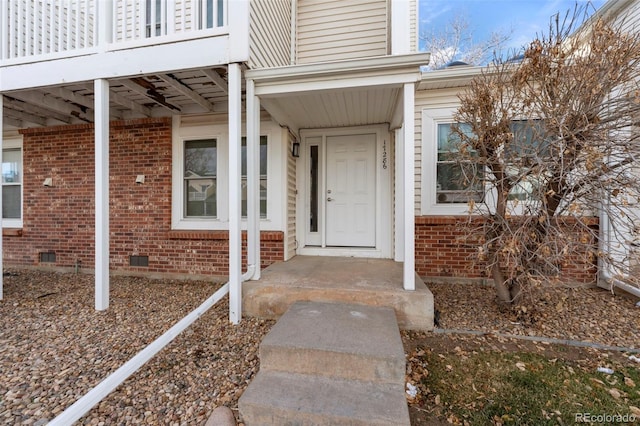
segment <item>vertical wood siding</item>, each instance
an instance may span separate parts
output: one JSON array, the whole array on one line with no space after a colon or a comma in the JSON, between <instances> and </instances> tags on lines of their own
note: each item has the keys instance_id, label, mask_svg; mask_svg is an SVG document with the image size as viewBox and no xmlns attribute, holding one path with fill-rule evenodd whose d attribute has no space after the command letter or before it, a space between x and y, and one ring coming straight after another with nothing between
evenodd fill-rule
<instances>
[{"instance_id":1,"label":"vertical wood siding","mask_svg":"<svg viewBox=\"0 0 640 426\"><path fill-rule=\"evenodd\" d=\"M298 64L386 55L388 51L388 0L298 0L297 16L296 55Z\"/></svg>"},{"instance_id":2,"label":"vertical wood siding","mask_svg":"<svg viewBox=\"0 0 640 426\"><path fill-rule=\"evenodd\" d=\"M250 54L249 67L254 68L265 68L290 65L291 39L291 0L252 0L250 6Z\"/></svg>"}]
</instances>

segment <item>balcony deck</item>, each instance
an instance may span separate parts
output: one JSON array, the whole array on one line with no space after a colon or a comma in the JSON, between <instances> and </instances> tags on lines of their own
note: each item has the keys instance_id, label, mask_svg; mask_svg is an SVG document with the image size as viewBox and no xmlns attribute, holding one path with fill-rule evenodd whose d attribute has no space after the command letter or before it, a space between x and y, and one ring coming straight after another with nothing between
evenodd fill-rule
<instances>
[{"instance_id":1,"label":"balcony deck","mask_svg":"<svg viewBox=\"0 0 640 426\"><path fill-rule=\"evenodd\" d=\"M248 26L249 18L248 2L237 2L226 0L180 0L166 1L124 0L71 0L26 2L19 0L7 0L0 8L0 92L89 81L101 78L111 78L210 67L248 60Z\"/></svg>"}]
</instances>

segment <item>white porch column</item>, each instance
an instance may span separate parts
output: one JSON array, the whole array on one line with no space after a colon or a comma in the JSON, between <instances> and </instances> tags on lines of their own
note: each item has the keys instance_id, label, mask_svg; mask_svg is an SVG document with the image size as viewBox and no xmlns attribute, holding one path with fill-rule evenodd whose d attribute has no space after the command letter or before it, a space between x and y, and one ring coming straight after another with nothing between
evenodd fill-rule
<instances>
[{"instance_id":1,"label":"white porch column","mask_svg":"<svg viewBox=\"0 0 640 426\"><path fill-rule=\"evenodd\" d=\"M414 130L415 124L414 83L405 83L403 97L404 107L404 123L403 128L404 151L403 155L404 161L404 173L403 177L404 185L404 244L403 285L405 290L415 290L415 180L414 176L415 164L415 151Z\"/></svg>"},{"instance_id":2,"label":"white porch column","mask_svg":"<svg viewBox=\"0 0 640 426\"><path fill-rule=\"evenodd\" d=\"M2 211L2 201L1 190L0 192L0 300L3 300L3 248L2 244L3 240L3 234ZM2 94L0 94L0 162L1 164L3 149L3 116L4 112L3 105L4 98ZM0 191L2 182L0 180Z\"/></svg>"},{"instance_id":3,"label":"white porch column","mask_svg":"<svg viewBox=\"0 0 640 426\"><path fill-rule=\"evenodd\" d=\"M242 290L241 286L242 268L241 245L241 125L241 70L239 64L233 63L228 65L228 98L229 106L228 110L229 132L229 263L229 311L230 321L234 324L238 324L241 318Z\"/></svg>"},{"instance_id":4,"label":"white porch column","mask_svg":"<svg viewBox=\"0 0 640 426\"><path fill-rule=\"evenodd\" d=\"M95 125L95 310L106 310L109 305L109 199L109 82L104 79L96 79L94 83Z\"/></svg>"},{"instance_id":5,"label":"white porch column","mask_svg":"<svg viewBox=\"0 0 640 426\"><path fill-rule=\"evenodd\" d=\"M248 265L254 265L254 272L251 280L259 280L261 271L260 264L261 260L260 245L260 129L260 103L259 99L255 94L254 80L246 80L246 105L247 111L246 115L247 131L247 206L247 261Z\"/></svg>"}]
</instances>

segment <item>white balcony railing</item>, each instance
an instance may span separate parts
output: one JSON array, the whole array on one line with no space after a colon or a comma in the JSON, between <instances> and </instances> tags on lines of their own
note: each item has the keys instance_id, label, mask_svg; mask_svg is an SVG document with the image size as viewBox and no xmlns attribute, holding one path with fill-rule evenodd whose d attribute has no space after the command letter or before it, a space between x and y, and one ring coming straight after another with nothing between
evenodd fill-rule
<instances>
[{"instance_id":1,"label":"white balcony railing","mask_svg":"<svg viewBox=\"0 0 640 426\"><path fill-rule=\"evenodd\" d=\"M0 0L0 61L7 63L42 60L52 58L78 55L91 52L101 45L104 50L109 50L226 33L228 26L228 0L4 0Z\"/></svg>"}]
</instances>

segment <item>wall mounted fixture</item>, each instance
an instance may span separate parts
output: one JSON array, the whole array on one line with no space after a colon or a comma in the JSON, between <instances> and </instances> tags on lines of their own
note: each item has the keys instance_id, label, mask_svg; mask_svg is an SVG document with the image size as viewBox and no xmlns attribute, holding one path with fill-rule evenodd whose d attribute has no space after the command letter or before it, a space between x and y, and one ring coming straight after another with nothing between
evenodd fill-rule
<instances>
[{"instance_id":1,"label":"wall mounted fixture","mask_svg":"<svg viewBox=\"0 0 640 426\"><path fill-rule=\"evenodd\" d=\"M143 184L145 181L145 175L137 175L135 182L138 184Z\"/></svg>"},{"instance_id":2,"label":"wall mounted fixture","mask_svg":"<svg viewBox=\"0 0 640 426\"><path fill-rule=\"evenodd\" d=\"M51 187L52 185L52 178L50 177L47 178L46 177L43 183L43 186L47 187Z\"/></svg>"},{"instance_id":3,"label":"wall mounted fixture","mask_svg":"<svg viewBox=\"0 0 640 426\"><path fill-rule=\"evenodd\" d=\"M300 143L298 142L293 142L292 147L292 156L296 158L298 158L300 154L299 152L300 148Z\"/></svg>"}]
</instances>

